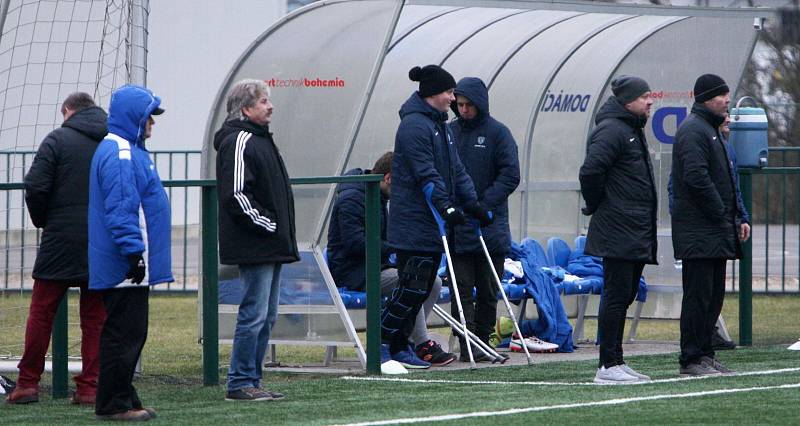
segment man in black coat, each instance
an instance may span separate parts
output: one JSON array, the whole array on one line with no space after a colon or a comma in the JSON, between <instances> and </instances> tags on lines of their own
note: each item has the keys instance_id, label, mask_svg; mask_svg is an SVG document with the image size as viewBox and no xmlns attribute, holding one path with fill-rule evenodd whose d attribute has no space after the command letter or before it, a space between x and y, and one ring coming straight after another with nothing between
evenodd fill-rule
<instances>
[{"instance_id":1,"label":"man in black coat","mask_svg":"<svg viewBox=\"0 0 800 426\"><path fill-rule=\"evenodd\" d=\"M584 214L592 214L584 253L603 258L604 287L598 318L598 332L601 336L600 343L599 366L594 381L600 383L619 383L649 380L648 376L638 373L628 366L623 359L622 340L627 309L635 299L643 269L645 264L655 264L657 247L656 230L657 198L651 161L643 129L649 116L652 103L650 88L643 79L632 76L621 76L612 81L613 94L600 109L595 119L596 126L589 137L586 157L579 174L582 194L586 204Z\"/></svg>"},{"instance_id":2,"label":"man in black coat","mask_svg":"<svg viewBox=\"0 0 800 426\"><path fill-rule=\"evenodd\" d=\"M48 134L40 146L25 179L25 199L32 222L38 228L43 228L40 244L32 273L34 284L26 330L23 356L18 365L20 373L16 389L7 398L7 403L18 404L38 401L39 381L43 370L55 313L69 287L80 287L80 307L82 372L74 378L77 390L70 401L75 404L94 405L99 371L99 338L106 316L101 293L88 290L88 225L89 171L94 152L107 133L107 115L87 93L77 92L68 96L62 104L61 112L64 118L62 126Z\"/></svg>"},{"instance_id":3,"label":"man in black coat","mask_svg":"<svg viewBox=\"0 0 800 426\"><path fill-rule=\"evenodd\" d=\"M473 182L480 203L486 208L493 212L493 223L483 228L482 233L496 271L502 275L504 260L511 247L511 238L508 213L508 199L520 182L520 172L516 143L509 129L490 115L488 89L483 81L474 77L467 77L460 80L455 88L456 102L450 106L458 119L449 124L457 143L459 156ZM459 294L451 293L451 309L453 316L457 318L458 312L454 297L460 297L468 328L486 343L493 331L496 317L497 288L493 272L486 258L475 228L474 223L455 227L454 240L453 266L459 285ZM484 354L477 354L476 361L490 360ZM467 361L467 351L461 350L461 361ZM460 338L461 347L465 348L465 340ZM473 298L473 286L476 292Z\"/></svg>"},{"instance_id":4,"label":"man in black coat","mask_svg":"<svg viewBox=\"0 0 800 426\"><path fill-rule=\"evenodd\" d=\"M243 298L239 308L228 376L226 401L264 401L282 399L284 394L262 389L262 367L272 327L276 321L280 288L281 265L299 260L294 219L295 215L293 197L286 168L269 130L273 108L269 95L269 87L262 80L246 79L235 83L227 95L227 120L215 134L214 146L217 151L216 170L219 195L219 253L221 263L238 265L243 288Z\"/></svg>"},{"instance_id":5,"label":"man in black coat","mask_svg":"<svg viewBox=\"0 0 800 426\"><path fill-rule=\"evenodd\" d=\"M680 373L686 375L701 375L731 372L715 358L712 342L715 324L721 312L724 297L726 265L728 259L741 258L741 242L749 238L749 226L743 222L743 212L736 200L736 185L732 176L731 163L719 129L725 119L730 101L728 86L721 77L707 73L697 79L694 88L695 101L690 115L679 127L673 152L672 176L673 180L674 202L672 218L672 236L675 258L682 260L683 295L680 322L681 338Z\"/></svg>"}]
</instances>

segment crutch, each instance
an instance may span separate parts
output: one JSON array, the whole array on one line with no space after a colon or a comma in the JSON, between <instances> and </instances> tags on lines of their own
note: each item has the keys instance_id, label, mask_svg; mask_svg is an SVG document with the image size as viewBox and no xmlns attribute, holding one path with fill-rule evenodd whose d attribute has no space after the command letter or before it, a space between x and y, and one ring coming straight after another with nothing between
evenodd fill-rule
<instances>
[{"instance_id":1,"label":"crutch","mask_svg":"<svg viewBox=\"0 0 800 426\"><path fill-rule=\"evenodd\" d=\"M432 182L425 185L423 189L427 203L437 223L442 241L445 251L452 288L456 295L455 299L457 304L461 325L465 336L470 332L467 327L463 310L459 295L458 288L450 254L449 246L447 240L444 220L434 206L431 199L434 186ZM466 343L471 369L477 369L473 356L472 349L470 344Z\"/></svg>"},{"instance_id":2,"label":"crutch","mask_svg":"<svg viewBox=\"0 0 800 426\"><path fill-rule=\"evenodd\" d=\"M498 353L492 347L481 340L470 331L466 337L464 336L459 323L448 313L443 309L437 305L434 305L433 312L435 313L441 318L460 336L465 337L465 340L480 350L483 354L492 359L492 363L499 363L504 364L509 358Z\"/></svg>"},{"instance_id":3,"label":"crutch","mask_svg":"<svg viewBox=\"0 0 800 426\"><path fill-rule=\"evenodd\" d=\"M485 255L488 263L492 272L497 286L508 312L512 319L513 324L527 358L528 365L532 365L533 361L526 344L523 336L519 327L518 322L503 287L494 265L482 234L481 228L479 223L476 223L476 231Z\"/></svg>"}]
</instances>

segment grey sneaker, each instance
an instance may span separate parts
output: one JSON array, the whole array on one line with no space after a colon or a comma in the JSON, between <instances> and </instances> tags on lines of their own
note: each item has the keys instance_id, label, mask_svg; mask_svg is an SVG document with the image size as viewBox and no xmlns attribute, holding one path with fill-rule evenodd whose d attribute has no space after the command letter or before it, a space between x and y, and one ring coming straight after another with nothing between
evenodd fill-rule
<instances>
[{"instance_id":1,"label":"grey sneaker","mask_svg":"<svg viewBox=\"0 0 800 426\"><path fill-rule=\"evenodd\" d=\"M276 399L270 392L251 387L234 390L227 392L225 400L228 401L267 401Z\"/></svg>"},{"instance_id":2,"label":"grey sneaker","mask_svg":"<svg viewBox=\"0 0 800 426\"><path fill-rule=\"evenodd\" d=\"M693 363L686 366L681 366L679 370L680 375L685 376L694 376L713 375L717 375L721 373L712 367L708 366L698 363Z\"/></svg>"},{"instance_id":3,"label":"grey sneaker","mask_svg":"<svg viewBox=\"0 0 800 426\"><path fill-rule=\"evenodd\" d=\"M736 372L728 368L716 359L704 356L699 359L701 364L707 367L710 367L722 374L732 374Z\"/></svg>"},{"instance_id":4,"label":"grey sneaker","mask_svg":"<svg viewBox=\"0 0 800 426\"><path fill-rule=\"evenodd\" d=\"M640 379L625 372L619 365L608 368L602 367L597 370L594 380L595 383L606 384L628 384L640 382Z\"/></svg>"},{"instance_id":5,"label":"grey sneaker","mask_svg":"<svg viewBox=\"0 0 800 426\"><path fill-rule=\"evenodd\" d=\"M637 372L631 368L626 364L625 365L624 363L619 366L623 371L629 375L633 376L643 381L651 381L651 378L648 376Z\"/></svg>"}]
</instances>

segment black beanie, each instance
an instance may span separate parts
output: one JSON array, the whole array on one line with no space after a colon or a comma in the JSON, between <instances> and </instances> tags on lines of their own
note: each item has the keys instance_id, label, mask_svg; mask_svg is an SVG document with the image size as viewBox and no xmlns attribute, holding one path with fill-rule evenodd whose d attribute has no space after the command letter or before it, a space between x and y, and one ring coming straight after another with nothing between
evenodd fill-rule
<instances>
[{"instance_id":1,"label":"black beanie","mask_svg":"<svg viewBox=\"0 0 800 426\"><path fill-rule=\"evenodd\" d=\"M626 75L621 75L612 81L611 85L614 96L618 98L623 105L627 104L635 100L645 93L651 90L647 82L644 80L638 77Z\"/></svg>"},{"instance_id":2,"label":"black beanie","mask_svg":"<svg viewBox=\"0 0 800 426\"><path fill-rule=\"evenodd\" d=\"M705 102L717 96L725 94L730 92L729 88L724 80L719 76L712 74L704 74L697 78L694 87L694 93L695 101L699 103Z\"/></svg>"},{"instance_id":3,"label":"black beanie","mask_svg":"<svg viewBox=\"0 0 800 426\"><path fill-rule=\"evenodd\" d=\"M417 66L413 68L409 71L409 78L413 81L419 81L419 90L420 96L424 98L441 93L456 87L456 82L452 75L442 68L436 65L427 65L421 68Z\"/></svg>"}]
</instances>

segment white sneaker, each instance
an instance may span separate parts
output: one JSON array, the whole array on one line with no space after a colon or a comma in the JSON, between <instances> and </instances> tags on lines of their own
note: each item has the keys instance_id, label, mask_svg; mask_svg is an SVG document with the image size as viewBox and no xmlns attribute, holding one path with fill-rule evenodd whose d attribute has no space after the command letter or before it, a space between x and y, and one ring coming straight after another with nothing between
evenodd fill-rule
<instances>
[{"instance_id":1,"label":"white sneaker","mask_svg":"<svg viewBox=\"0 0 800 426\"><path fill-rule=\"evenodd\" d=\"M604 367L599 368L594 379L594 383L607 384L628 384L640 382L640 379L634 376L628 374L618 365L607 369Z\"/></svg>"},{"instance_id":2,"label":"white sneaker","mask_svg":"<svg viewBox=\"0 0 800 426\"><path fill-rule=\"evenodd\" d=\"M560 347L556 344L547 342L535 337L529 337L524 339L523 339L525 344L530 352L553 352ZM516 352L524 352L520 338L513 338L509 345L510 350Z\"/></svg>"},{"instance_id":3,"label":"white sneaker","mask_svg":"<svg viewBox=\"0 0 800 426\"><path fill-rule=\"evenodd\" d=\"M623 363L620 366L625 373L631 376L633 376L641 380L646 381L651 381L651 378L648 376L637 372L628 366L628 365Z\"/></svg>"},{"instance_id":4,"label":"white sneaker","mask_svg":"<svg viewBox=\"0 0 800 426\"><path fill-rule=\"evenodd\" d=\"M408 370L404 366L398 362L394 360L390 360L381 364L381 374L387 375L391 375L408 374Z\"/></svg>"}]
</instances>

